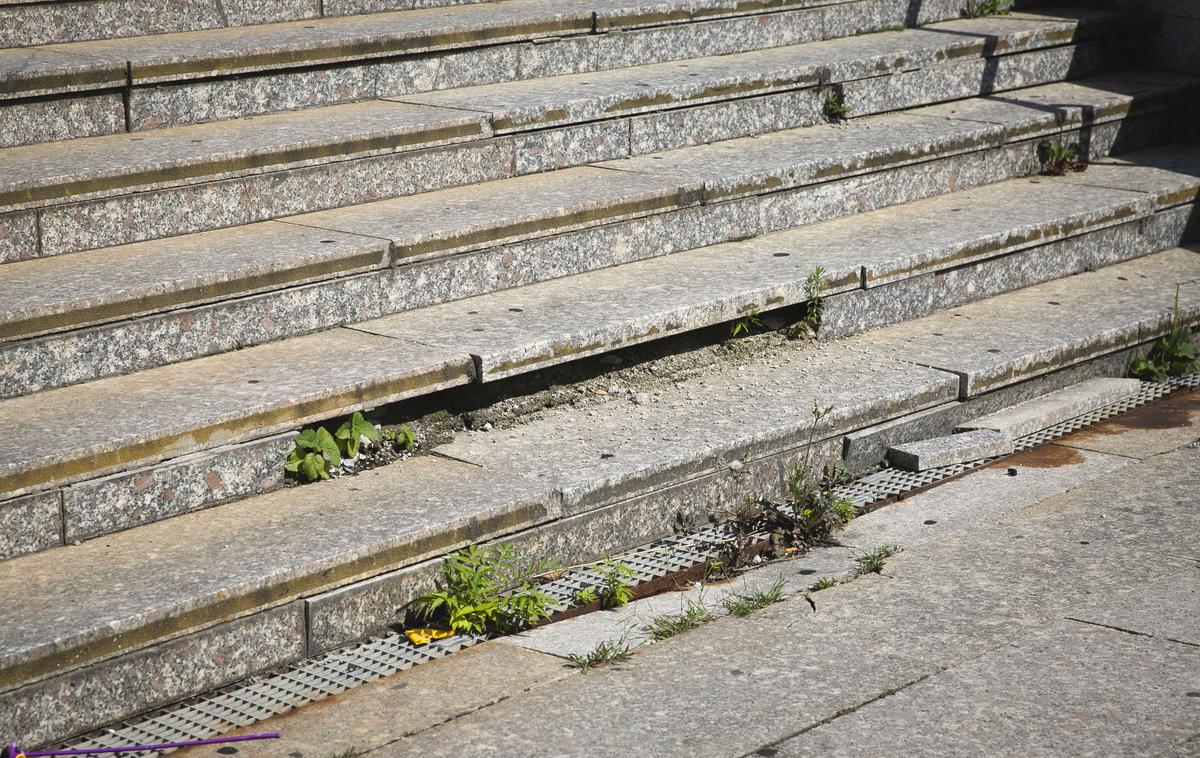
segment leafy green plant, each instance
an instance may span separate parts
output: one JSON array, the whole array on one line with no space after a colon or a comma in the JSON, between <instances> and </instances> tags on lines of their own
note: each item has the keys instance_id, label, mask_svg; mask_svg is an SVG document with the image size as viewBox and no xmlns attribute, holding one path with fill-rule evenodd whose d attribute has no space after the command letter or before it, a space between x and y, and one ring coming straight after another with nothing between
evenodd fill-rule
<instances>
[{"instance_id":1,"label":"leafy green plant","mask_svg":"<svg viewBox=\"0 0 1200 758\"><path fill-rule=\"evenodd\" d=\"M600 597L595 588L591 587L586 587L576 592L574 598L576 603L580 605L585 605L599 601Z\"/></svg>"},{"instance_id":2,"label":"leafy green plant","mask_svg":"<svg viewBox=\"0 0 1200 758\"><path fill-rule=\"evenodd\" d=\"M816 592L836 586L838 583L837 579L830 577L822 577L810 585L808 589L809 592Z\"/></svg>"},{"instance_id":3,"label":"leafy green plant","mask_svg":"<svg viewBox=\"0 0 1200 758\"><path fill-rule=\"evenodd\" d=\"M1012 4L1012 0L969 0L961 11L961 15L966 18L977 18L994 15L1006 15L1010 13Z\"/></svg>"},{"instance_id":4,"label":"leafy green plant","mask_svg":"<svg viewBox=\"0 0 1200 758\"><path fill-rule=\"evenodd\" d=\"M342 458L341 451L336 439L323 427L303 429L294 440L294 448L284 463L284 470L308 482L330 478L330 468L340 466Z\"/></svg>"},{"instance_id":5,"label":"leafy green plant","mask_svg":"<svg viewBox=\"0 0 1200 758\"><path fill-rule=\"evenodd\" d=\"M1070 172L1079 172L1087 170L1086 164L1079 159L1079 153L1076 147L1067 145L1060 139L1056 139L1040 144L1039 151L1043 163L1042 174L1049 176L1062 176Z\"/></svg>"},{"instance_id":6,"label":"leafy green plant","mask_svg":"<svg viewBox=\"0 0 1200 758\"><path fill-rule=\"evenodd\" d=\"M780 601L782 597L784 583L781 576L767 590L760 590L745 594L726 594L722 601L724 607L729 614L738 617L746 617L755 611Z\"/></svg>"},{"instance_id":7,"label":"leafy green plant","mask_svg":"<svg viewBox=\"0 0 1200 758\"><path fill-rule=\"evenodd\" d=\"M880 574L885 565L886 559L899 551L899 548L893 545L882 545L876 549L855 558L858 565L858 575L864 575L870 573Z\"/></svg>"},{"instance_id":8,"label":"leafy green plant","mask_svg":"<svg viewBox=\"0 0 1200 758\"><path fill-rule=\"evenodd\" d=\"M749 335L753 330L762 328L762 322L759 316L759 311L757 307L751 307L748 313L741 319L735 322L731 328L731 337L735 338L743 334Z\"/></svg>"},{"instance_id":9,"label":"leafy green plant","mask_svg":"<svg viewBox=\"0 0 1200 758\"><path fill-rule=\"evenodd\" d=\"M604 559L597 568L601 576L602 583L597 596L604 608L612 608L626 605L634 597L634 588L630 580L635 576L632 568L609 557Z\"/></svg>"},{"instance_id":10,"label":"leafy green plant","mask_svg":"<svg viewBox=\"0 0 1200 758\"><path fill-rule=\"evenodd\" d=\"M849 116L850 110L844 99L844 94L840 86L832 86L827 89L822 111L827 121L832 122L838 122L846 120Z\"/></svg>"},{"instance_id":11,"label":"leafy green plant","mask_svg":"<svg viewBox=\"0 0 1200 758\"><path fill-rule=\"evenodd\" d=\"M700 602L688 600L679 614L670 614L656 617L650 620L646 627L647 632L653 639L661 641L697 627L716 619Z\"/></svg>"},{"instance_id":12,"label":"leafy green plant","mask_svg":"<svg viewBox=\"0 0 1200 758\"><path fill-rule=\"evenodd\" d=\"M442 568L442 577L437 590L415 600L426 615L457 633L480 634L491 632L511 632L530 626L548 617L555 601L537 587L537 575L553 570L553 565L545 560L522 566L513 548L506 546L484 548L471 546L448 556Z\"/></svg>"},{"instance_id":13,"label":"leafy green plant","mask_svg":"<svg viewBox=\"0 0 1200 758\"><path fill-rule=\"evenodd\" d=\"M724 512L724 523L730 527L731 537L723 545L718 558L726 576L735 572L745 563L748 551L762 533L769 535L769 557L780 557L790 548L803 548L829 541L833 533L846 525L856 514L852 501L835 495L835 487L846 478L846 470L840 461L824 466L819 465L814 456L816 436L820 423L833 411L832 406L823 407L814 401L804 457L788 474L789 501L780 503L761 497L747 497L732 510Z\"/></svg>"},{"instance_id":14,"label":"leafy green plant","mask_svg":"<svg viewBox=\"0 0 1200 758\"><path fill-rule=\"evenodd\" d=\"M1147 381L1165 382L1169 379L1200 371L1200 355L1192 341L1191 329L1181 321L1179 306L1180 289L1177 285L1169 332L1154 342L1148 354L1133 361L1130 368L1130 376Z\"/></svg>"},{"instance_id":15,"label":"leafy green plant","mask_svg":"<svg viewBox=\"0 0 1200 758\"><path fill-rule=\"evenodd\" d=\"M374 425L365 420L361 412L356 412L338 428L334 435L342 455L351 459L357 457L363 438L373 443L379 441L380 437L379 432Z\"/></svg>"},{"instance_id":16,"label":"leafy green plant","mask_svg":"<svg viewBox=\"0 0 1200 758\"><path fill-rule=\"evenodd\" d=\"M616 640L600 642L591 652L584 654L572 654L568 656L570 666L585 671L604 665L626 660L631 657L632 652L625 636Z\"/></svg>"},{"instance_id":17,"label":"leafy green plant","mask_svg":"<svg viewBox=\"0 0 1200 758\"><path fill-rule=\"evenodd\" d=\"M384 440L393 444L401 450L408 451L415 449L417 442L416 434L412 430L407 424L401 424L399 428L394 430L390 429L383 431L383 438Z\"/></svg>"},{"instance_id":18,"label":"leafy green plant","mask_svg":"<svg viewBox=\"0 0 1200 758\"><path fill-rule=\"evenodd\" d=\"M792 325L787 331L787 336L790 340L805 337L811 337L815 338L819 330L826 306L826 300L822 293L825 283L825 268L817 266L811 271L806 279L805 286L805 315L800 321Z\"/></svg>"}]
</instances>

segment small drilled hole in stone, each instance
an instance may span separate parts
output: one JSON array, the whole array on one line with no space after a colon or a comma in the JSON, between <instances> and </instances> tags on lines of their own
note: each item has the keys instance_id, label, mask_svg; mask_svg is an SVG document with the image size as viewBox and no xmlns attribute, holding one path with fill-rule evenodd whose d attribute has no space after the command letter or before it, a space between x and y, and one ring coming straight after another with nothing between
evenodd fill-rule
<instances>
[{"instance_id":1,"label":"small drilled hole in stone","mask_svg":"<svg viewBox=\"0 0 1200 758\"><path fill-rule=\"evenodd\" d=\"M248 384L259 384L260 380L255 379L246 380Z\"/></svg>"},{"instance_id":2,"label":"small drilled hole in stone","mask_svg":"<svg viewBox=\"0 0 1200 758\"><path fill-rule=\"evenodd\" d=\"M937 521L932 519L929 519L922 522L926 525L933 525L937 523Z\"/></svg>"},{"instance_id":3,"label":"small drilled hole in stone","mask_svg":"<svg viewBox=\"0 0 1200 758\"><path fill-rule=\"evenodd\" d=\"M468 315L478 315L478 311L470 311L469 310Z\"/></svg>"},{"instance_id":4,"label":"small drilled hole in stone","mask_svg":"<svg viewBox=\"0 0 1200 758\"><path fill-rule=\"evenodd\" d=\"M779 258L784 257L788 257L791 255L788 253L776 253L772 256Z\"/></svg>"},{"instance_id":5,"label":"small drilled hole in stone","mask_svg":"<svg viewBox=\"0 0 1200 758\"><path fill-rule=\"evenodd\" d=\"M801 575L810 575L816 573L816 569L803 569L797 572L797 573Z\"/></svg>"},{"instance_id":6,"label":"small drilled hole in stone","mask_svg":"<svg viewBox=\"0 0 1200 758\"><path fill-rule=\"evenodd\" d=\"M1117 279L1121 281L1128 281L1127 277L1122 276L1118 276Z\"/></svg>"},{"instance_id":7,"label":"small drilled hole in stone","mask_svg":"<svg viewBox=\"0 0 1200 758\"><path fill-rule=\"evenodd\" d=\"M1001 350L997 349L990 349L986 352L993 354L998 354L1002 352Z\"/></svg>"},{"instance_id":8,"label":"small drilled hole in stone","mask_svg":"<svg viewBox=\"0 0 1200 758\"><path fill-rule=\"evenodd\" d=\"M511 312L518 313L523 312L523 309L519 308L509 308L508 310Z\"/></svg>"},{"instance_id":9,"label":"small drilled hole in stone","mask_svg":"<svg viewBox=\"0 0 1200 758\"><path fill-rule=\"evenodd\" d=\"M328 239L319 240L321 244L331 244L335 242L335 240Z\"/></svg>"},{"instance_id":10,"label":"small drilled hole in stone","mask_svg":"<svg viewBox=\"0 0 1200 758\"><path fill-rule=\"evenodd\" d=\"M471 331L478 332L483 332L486 330L482 327L474 327Z\"/></svg>"},{"instance_id":11,"label":"small drilled hole in stone","mask_svg":"<svg viewBox=\"0 0 1200 758\"><path fill-rule=\"evenodd\" d=\"M1200 691L1191 691L1186 693L1186 697L1200 698Z\"/></svg>"},{"instance_id":12,"label":"small drilled hole in stone","mask_svg":"<svg viewBox=\"0 0 1200 758\"><path fill-rule=\"evenodd\" d=\"M194 144L198 144L202 142L201 140L190 140L190 142Z\"/></svg>"},{"instance_id":13,"label":"small drilled hole in stone","mask_svg":"<svg viewBox=\"0 0 1200 758\"><path fill-rule=\"evenodd\" d=\"M1079 541L1079 544L1082 545L1090 545L1090 542L1088 541Z\"/></svg>"},{"instance_id":14,"label":"small drilled hole in stone","mask_svg":"<svg viewBox=\"0 0 1200 758\"><path fill-rule=\"evenodd\" d=\"M1062 304L1058 301L1047 301L1047 304L1054 305L1060 305Z\"/></svg>"},{"instance_id":15,"label":"small drilled hole in stone","mask_svg":"<svg viewBox=\"0 0 1200 758\"><path fill-rule=\"evenodd\" d=\"M226 755L231 755L236 754L239 752L237 748L230 746L225 746L227 747L218 748L216 752Z\"/></svg>"}]
</instances>

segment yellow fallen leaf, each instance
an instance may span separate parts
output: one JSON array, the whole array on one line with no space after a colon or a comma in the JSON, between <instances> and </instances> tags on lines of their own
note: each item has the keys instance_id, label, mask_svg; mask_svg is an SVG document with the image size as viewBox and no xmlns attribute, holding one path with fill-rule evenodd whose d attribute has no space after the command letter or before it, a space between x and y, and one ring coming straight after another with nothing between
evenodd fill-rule
<instances>
[{"instance_id":1,"label":"yellow fallen leaf","mask_svg":"<svg viewBox=\"0 0 1200 758\"><path fill-rule=\"evenodd\" d=\"M426 644L434 640L446 638L452 636L452 632L444 630L428 628L420 628L416 629L406 629L405 634L411 643L418 646Z\"/></svg>"}]
</instances>

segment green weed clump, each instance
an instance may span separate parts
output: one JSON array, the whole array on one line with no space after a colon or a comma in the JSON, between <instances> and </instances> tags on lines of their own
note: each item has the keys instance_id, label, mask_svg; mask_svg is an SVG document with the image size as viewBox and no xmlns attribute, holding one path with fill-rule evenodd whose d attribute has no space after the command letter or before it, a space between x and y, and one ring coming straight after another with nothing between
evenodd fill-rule
<instances>
[{"instance_id":1,"label":"green weed clump","mask_svg":"<svg viewBox=\"0 0 1200 758\"><path fill-rule=\"evenodd\" d=\"M555 568L548 560L522 565L512 547L505 546L484 548L471 546L448 556L442 568L442 577L437 590L417 598L416 603L430 620L454 632L463 634L508 633L529 627L548 617L554 602L550 596L538 589L537 577Z\"/></svg>"},{"instance_id":2,"label":"green weed clump","mask_svg":"<svg viewBox=\"0 0 1200 758\"><path fill-rule=\"evenodd\" d=\"M342 465L343 457L352 460L358 456L364 439L371 443L379 442L380 434L374 425L364 419L360 412L356 412L332 434L324 427L306 428L299 433L294 442L294 448L284 463L285 471L307 482L330 478L330 471Z\"/></svg>"},{"instance_id":3,"label":"green weed clump","mask_svg":"<svg viewBox=\"0 0 1200 758\"><path fill-rule=\"evenodd\" d=\"M1164 382L1171 378L1200 372L1200 356L1193 342L1190 328L1182 322L1179 307L1179 298L1180 290L1177 286L1169 332L1154 342L1148 354L1133 361L1130 368L1130 376L1147 381Z\"/></svg>"}]
</instances>

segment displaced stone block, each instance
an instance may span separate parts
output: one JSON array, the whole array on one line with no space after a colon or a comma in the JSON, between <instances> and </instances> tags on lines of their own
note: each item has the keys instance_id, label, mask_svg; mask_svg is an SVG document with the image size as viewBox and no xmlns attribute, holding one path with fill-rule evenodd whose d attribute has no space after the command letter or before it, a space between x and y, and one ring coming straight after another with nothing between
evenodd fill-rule
<instances>
[{"instance_id":1,"label":"displaced stone block","mask_svg":"<svg viewBox=\"0 0 1200 758\"><path fill-rule=\"evenodd\" d=\"M1096 378L1057 391L1050 394L959 425L957 431L992 430L1015 439L1079 416L1136 394L1142 383L1136 379Z\"/></svg>"},{"instance_id":2,"label":"displaced stone block","mask_svg":"<svg viewBox=\"0 0 1200 758\"><path fill-rule=\"evenodd\" d=\"M988 429L980 429L927 440L907 443L890 448L888 452L888 460L894 465L912 471L920 471L1013 453L1013 440L1008 435Z\"/></svg>"},{"instance_id":3,"label":"displaced stone block","mask_svg":"<svg viewBox=\"0 0 1200 758\"><path fill-rule=\"evenodd\" d=\"M58 489L50 492L36 493L0 502L0 560L14 557L62 545L61 495Z\"/></svg>"}]
</instances>

